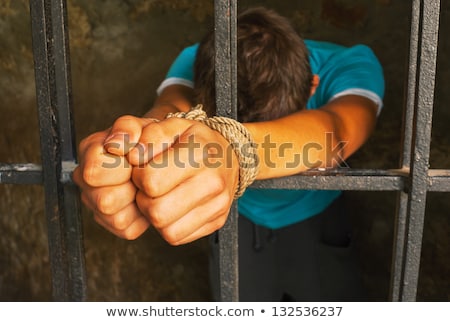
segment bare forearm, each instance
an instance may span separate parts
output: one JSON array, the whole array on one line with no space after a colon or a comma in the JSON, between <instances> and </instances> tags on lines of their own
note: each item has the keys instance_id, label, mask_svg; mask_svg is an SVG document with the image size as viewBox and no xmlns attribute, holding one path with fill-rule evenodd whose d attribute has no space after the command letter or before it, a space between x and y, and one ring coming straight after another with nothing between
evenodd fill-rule
<instances>
[{"instance_id":1,"label":"bare forearm","mask_svg":"<svg viewBox=\"0 0 450 322\"><path fill-rule=\"evenodd\" d=\"M334 125L332 124L333 120L321 111L306 111L273 121L245 124L251 133L258 148L258 155L260 163L260 171L257 179L262 179L292 175L313 168L324 167L330 163L327 159L331 154L326 152L330 147L334 147L340 139L332 132ZM335 156L340 159L340 154ZM316 121L319 116L320 122Z\"/></svg>"},{"instance_id":2,"label":"bare forearm","mask_svg":"<svg viewBox=\"0 0 450 322\"><path fill-rule=\"evenodd\" d=\"M376 108L370 101L356 97L349 97L336 101L320 109L314 110L305 110L280 119L266 122L245 124L252 135L257 146L260 163L260 171L257 179L271 178L292 175L313 168L325 168L336 167L352 154L366 141L373 129L376 121Z\"/></svg>"},{"instance_id":3,"label":"bare forearm","mask_svg":"<svg viewBox=\"0 0 450 322\"><path fill-rule=\"evenodd\" d=\"M172 85L163 90L161 95L157 97L152 107L143 117L147 117L163 120L168 113L173 113L183 111L189 111L192 105L193 97L193 93L192 89L182 85Z\"/></svg>"}]
</instances>

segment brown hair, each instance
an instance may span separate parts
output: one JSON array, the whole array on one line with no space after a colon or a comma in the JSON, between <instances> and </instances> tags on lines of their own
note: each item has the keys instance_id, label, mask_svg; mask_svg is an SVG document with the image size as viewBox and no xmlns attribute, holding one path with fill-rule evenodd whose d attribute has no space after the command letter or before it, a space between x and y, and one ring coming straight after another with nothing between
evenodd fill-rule
<instances>
[{"instance_id":1,"label":"brown hair","mask_svg":"<svg viewBox=\"0 0 450 322\"><path fill-rule=\"evenodd\" d=\"M245 11L238 17L237 26L237 59L238 73L237 77L238 97L238 119L242 122L261 121L273 119L287 115L304 108L310 95L312 76L307 49L302 39L293 28L287 19L270 10L263 8L253 8ZM200 43L194 67L194 74L195 94L197 102L203 104L209 115L214 114L215 110L214 36L214 32L210 32Z\"/></svg>"}]
</instances>

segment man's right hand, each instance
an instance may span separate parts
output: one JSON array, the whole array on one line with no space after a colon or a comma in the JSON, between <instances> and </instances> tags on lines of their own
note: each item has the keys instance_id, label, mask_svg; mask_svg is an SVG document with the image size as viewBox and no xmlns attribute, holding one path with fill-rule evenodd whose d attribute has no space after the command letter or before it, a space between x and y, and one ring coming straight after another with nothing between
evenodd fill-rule
<instances>
[{"instance_id":1,"label":"man's right hand","mask_svg":"<svg viewBox=\"0 0 450 322\"><path fill-rule=\"evenodd\" d=\"M123 116L116 121L111 129L95 133L82 140L79 146L79 165L73 173L73 180L80 188L82 201L94 214L94 219L106 229L119 237L126 239L134 239L141 235L150 225L146 217L142 215L137 206L135 200L137 189L131 180L132 167L128 162L125 156L135 145L138 141L143 127L155 120L128 116ZM115 136L111 137L111 133L115 133Z\"/></svg>"}]
</instances>

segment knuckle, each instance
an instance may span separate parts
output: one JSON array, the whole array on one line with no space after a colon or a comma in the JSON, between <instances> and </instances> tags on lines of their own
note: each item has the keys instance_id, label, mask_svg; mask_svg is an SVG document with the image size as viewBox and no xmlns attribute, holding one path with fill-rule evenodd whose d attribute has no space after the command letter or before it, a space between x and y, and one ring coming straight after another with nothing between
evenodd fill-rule
<instances>
[{"instance_id":1,"label":"knuckle","mask_svg":"<svg viewBox=\"0 0 450 322\"><path fill-rule=\"evenodd\" d=\"M114 123L113 127L118 125L121 124L127 124L131 122L136 122L137 118L135 116L129 115L123 115L119 117L118 117Z\"/></svg>"},{"instance_id":2,"label":"knuckle","mask_svg":"<svg viewBox=\"0 0 450 322\"><path fill-rule=\"evenodd\" d=\"M167 216L165 216L166 211L163 206L159 203L154 201L154 199L148 197L141 193L138 193L136 200L138 206L141 212L145 214L152 226L153 226L157 229L163 229L167 224L167 219L166 221Z\"/></svg>"},{"instance_id":3,"label":"knuckle","mask_svg":"<svg viewBox=\"0 0 450 322\"><path fill-rule=\"evenodd\" d=\"M178 235L169 227L169 228L160 230L160 234L166 242L172 246L178 246L180 243L180 239Z\"/></svg>"},{"instance_id":4,"label":"knuckle","mask_svg":"<svg viewBox=\"0 0 450 322\"><path fill-rule=\"evenodd\" d=\"M151 224L157 229L163 229L167 224L167 223L165 219L164 212L157 206L153 206L152 208L151 206L150 220Z\"/></svg>"},{"instance_id":5,"label":"knuckle","mask_svg":"<svg viewBox=\"0 0 450 322\"><path fill-rule=\"evenodd\" d=\"M142 182L141 180L141 185L142 189L147 196L155 196L155 193L157 189L154 185L155 184L152 184L151 180L143 180Z\"/></svg>"},{"instance_id":6,"label":"knuckle","mask_svg":"<svg viewBox=\"0 0 450 322\"><path fill-rule=\"evenodd\" d=\"M106 134L106 131L101 131L103 132L96 132L82 139L79 144L79 150L80 152L84 152L89 149L90 146L94 143L101 141L105 138Z\"/></svg>"},{"instance_id":7,"label":"knuckle","mask_svg":"<svg viewBox=\"0 0 450 322\"><path fill-rule=\"evenodd\" d=\"M113 222L114 227L119 230L123 231L125 230L129 227L129 223L126 217L124 216L115 216Z\"/></svg>"},{"instance_id":8,"label":"knuckle","mask_svg":"<svg viewBox=\"0 0 450 322\"><path fill-rule=\"evenodd\" d=\"M162 139L164 143L166 137L168 137L168 133L167 129L158 122L153 122L148 124L147 124L143 130L143 135L142 133L141 140L142 138L145 140L150 138L151 136L152 140L151 142L160 140Z\"/></svg>"},{"instance_id":9,"label":"knuckle","mask_svg":"<svg viewBox=\"0 0 450 322\"><path fill-rule=\"evenodd\" d=\"M205 126L207 130L208 129L210 129L205 125L201 123L197 122L196 123L189 126L184 132L180 134L180 139L184 140L184 141L188 142L192 140L194 144L202 146L206 144L211 142L211 137L205 133ZM204 151L201 149L195 149L203 152L202 153L203 155Z\"/></svg>"},{"instance_id":10,"label":"knuckle","mask_svg":"<svg viewBox=\"0 0 450 322\"><path fill-rule=\"evenodd\" d=\"M83 169L82 172L82 178L84 182L90 186L95 186L97 185L96 174L96 167L93 166L89 164L86 164Z\"/></svg>"},{"instance_id":11,"label":"knuckle","mask_svg":"<svg viewBox=\"0 0 450 322\"><path fill-rule=\"evenodd\" d=\"M119 237L123 238L122 239L128 240L130 241L135 240L140 236L136 232L130 229L126 229L122 231L121 230Z\"/></svg>"},{"instance_id":12,"label":"knuckle","mask_svg":"<svg viewBox=\"0 0 450 322\"><path fill-rule=\"evenodd\" d=\"M225 217L221 217L217 220L212 223L212 232L214 232L220 229L225 225L226 221L226 215Z\"/></svg>"},{"instance_id":13,"label":"knuckle","mask_svg":"<svg viewBox=\"0 0 450 322\"><path fill-rule=\"evenodd\" d=\"M157 183L156 178L153 177L150 173L146 173L146 174L142 179L140 183L142 189L146 195L152 197L156 197L160 196L162 192L159 184Z\"/></svg>"},{"instance_id":14,"label":"knuckle","mask_svg":"<svg viewBox=\"0 0 450 322\"><path fill-rule=\"evenodd\" d=\"M216 198L217 202L217 212L219 215L224 217L224 220L226 220L227 215L230 209L231 204L233 200L232 197L227 194L221 194Z\"/></svg>"},{"instance_id":15,"label":"knuckle","mask_svg":"<svg viewBox=\"0 0 450 322\"><path fill-rule=\"evenodd\" d=\"M158 122L152 122L148 124L147 124L145 128L147 129L151 129L151 130L153 134L153 131L161 133L163 133L165 128L164 126L160 126L162 125Z\"/></svg>"},{"instance_id":16,"label":"knuckle","mask_svg":"<svg viewBox=\"0 0 450 322\"><path fill-rule=\"evenodd\" d=\"M114 200L115 200L114 196L111 195L113 194L98 194L96 202L97 210L102 213L108 215L113 215L115 212L115 205Z\"/></svg>"},{"instance_id":17,"label":"knuckle","mask_svg":"<svg viewBox=\"0 0 450 322\"><path fill-rule=\"evenodd\" d=\"M218 194L222 192L226 189L226 181L223 177L219 176L213 176L208 179L208 186L210 190L210 192L214 194Z\"/></svg>"}]
</instances>

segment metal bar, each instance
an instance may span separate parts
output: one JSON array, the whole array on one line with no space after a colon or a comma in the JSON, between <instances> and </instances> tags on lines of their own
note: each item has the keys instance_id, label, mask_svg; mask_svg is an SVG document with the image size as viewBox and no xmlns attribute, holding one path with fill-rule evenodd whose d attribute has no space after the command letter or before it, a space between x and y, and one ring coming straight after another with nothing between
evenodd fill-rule
<instances>
[{"instance_id":1,"label":"metal bar","mask_svg":"<svg viewBox=\"0 0 450 322\"><path fill-rule=\"evenodd\" d=\"M236 77L237 73L236 46L237 0L215 0L214 4L215 8L215 79L217 114L237 119L237 84ZM220 276L220 295L222 301L238 301L239 297L238 272L238 218L237 205L235 201L231 207L229 216L225 225L219 232Z\"/></svg>"},{"instance_id":2,"label":"metal bar","mask_svg":"<svg viewBox=\"0 0 450 322\"><path fill-rule=\"evenodd\" d=\"M401 163L400 167L409 173L410 171L412 140L413 135L414 113L415 102L417 86L417 67L419 39L419 29L421 9L420 4L421 0L412 0L411 19L408 70L408 76L406 94L406 103L404 108L402 146ZM405 255L404 250L404 246L406 231L406 221L409 195L407 190L400 190L398 196L395 223L395 235L393 249L391 273L390 290L389 298L393 301L400 301L400 288L403 264Z\"/></svg>"},{"instance_id":3,"label":"metal bar","mask_svg":"<svg viewBox=\"0 0 450 322\"><path fill-rule=\"evenodd\" d=\"M57 109L59 129L59 135L61 142L61 157L62 161L76 161L76 148L72 107L72 93L71 74L70 66L71 66L68 34L66 0L50 0L51 4L52 33L54 44L52 49L54 50L53 55L55 74L55 81L57 85L54 90L55 90L56 99L58 104Z\"/></svg>"},{"instance_id":4,"label":"metal bar","mask_svg":"<svg viewBox=\"0 0 450 322\"><path fill-rule=\"evenodd\" d=\"M409 172L402 171L402 169L384 170L380 170L344 169L346 170L321 171L313 170L290 177L274 179L260 180L255 182L251 188L278 189L339 190L382 191L393 191L408 190ZM30 163L10 164L4 164L0 163L0 184L35 184L39 185L43 184L42 165ZM430 169L428 172L428 186L427 190L433 192L450 192L450 170L444 169ZM72 179L72 173L77 164L72 162L63 162L61 176L62 174L61 182L67 184L73 184Z\"/></svg>"},{"instance_id":5,"label":"metal bar","mask_svg":"<svg viewBox=\"0 0 450 322\"><path fill-rule=\"evenodd\" d=\"M252 188L273 189L295 189L318 190L354 190L377 191L396 191L403 190L407 182L407 175L400 170L363 170L341 169L339 170L317 171L308 171L297 175L275 179L259 180L252 184Z\"/></svg>"},{"instance_id":6,"label":"metal bar","mask_svg":"<svg viewBox=\"0 0 450 322\"><path fill-rule=\"evenodd\" d=\"M16 164L0 163L0 184L33 184L44 185L42 165L31 163L18 163ZM65 184L69 185L73 185L72 176L73 171L76 167L78 163L71 161L63 161L62 163L61 176L60 181ZM78 191L74 194L78 195Z\"/></svg>"},{"instance_id":7,"label":"metal bar","mask_svg":"<svg viewBox=\"0 0 450 322\"><path fill-rule=\"evenodd\" d=\"M440 6L440 0L427 0L422 3L421 18L421 36L419 44L420 53L419 58L419 68L414 125L413 147L411 157L411 184L407 206L408 217L406 219L406 234L404 242L405 253L400 288L400 301L416 301L420 262L426 200L427 196L429 161L435 83L438 41Z\"/></svg>"},{"instance_id":8,"label":"metal bar","mask_svg":"<svg viewBox=\"0 0 450 322\"><path fill-rule=\"evenodd\" d=\"M71 80L71 70L67 8L67 0L51 0L53 36L54 38L54 60L56 91L59 136L60 140L61 166L60 182L64 184L64 169L74 170L72 166L76 164L76 151L75 128L73 118L72 87ZM87 289L82 226L80 202L79 194L77 188L73 185L63 185L65 231L66 235L68 268L69 290L68 299L72 300L85 300Z\"/></svg>"},{"instance_id":9,"label":"metal bar","mask_svg":"<svg viewBox=\"0 0 450 322\"><path fill-rule=\"evenodd\" d=\"M450 170L446 169L444 170L433 169L435 170L430 170L428 176L429 180L428 185L428 191L433 192L450 192Z\"/></svg>"},{"instance_id":10,"label":"metal bar","mask_svg":"<svg viewBox=\"0 0 450 322\"><path fill-rule=\"evenodd\" d=\"M31 0L30 5L37 100L40 131L42 167L42 174L45 191L45 204L47 219L49 252L51 263L53 298L58 301L76 301L85 299L85 279L81 227L77 194L73 186L65 186L62 182L63 161L74 160L73 146L72 126L70 118L71 112L71 95L69 70L69 59L67 27L66 4L64 0Z\"/></svg>"},{"instance_id":11,"label":"metal bar","mask_svg":"<svg viewBox=\"0 0 450 322\"><path fill-rule=\"evenodd\" d=\"M39 165L30 163L26 164L4 164L0 163L0 184L36 184L40 185L43 183L42 172L42 167Z\"/></svg>"},{"instance_id":12,"label":"metal bar","mask_svg":"<svg viewBox=\"0 0 450 322\"><path fill-rule=\"evenodd\" d=\"M410 185L409 171L402 169L383 170L344 169L337 169L325 171L312 170L293 176L274 179L259 180L254 182L251 187L261 189L296 189L319 190L338 190L379 191L410 191ZM426 177L427 181L427 190L434 192L450 192L450 170L446 169L429 169Z\"/></svg>"}]
</instances>

